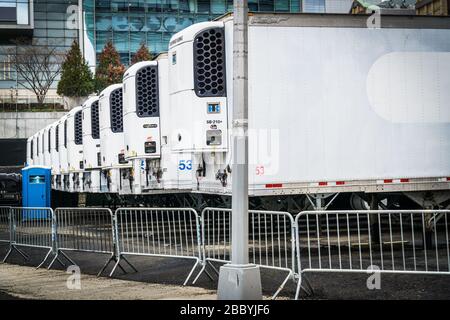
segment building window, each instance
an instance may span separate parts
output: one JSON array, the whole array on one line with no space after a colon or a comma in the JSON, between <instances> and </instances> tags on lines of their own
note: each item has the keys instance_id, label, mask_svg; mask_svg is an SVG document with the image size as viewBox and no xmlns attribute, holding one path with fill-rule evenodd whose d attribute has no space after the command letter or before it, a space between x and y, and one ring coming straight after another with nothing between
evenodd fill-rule
<instances>
[{"instance_id":1,"label":"building window","mask_svg":"<svg viewBox=\"0 0 450 320\"><path fill-rule=\"evenodd\" d=\"M303 12L310 13L324 13L325 11L325 0L303 0Z\"/></svg>"},{"instance_id":2,"label":"building window","mask_svg":"<svg viewBox=\"0 0 450 320\"><path fill-rule=\"evenodd\" d=\"M14 23L18 25L29 25L29 5L28 0L0 0L0 21L4 21Z\"/></svg>"},{"instance_id":3,"label":"building window","mask_svg":"<svg viewBox=\"0 0 450 320\"><path fill-rule=\"evenodd\" d=\"M2 57L0 69L0 79L3 80L13 80L11 69L11 57L8 55L3 55L0 57Z\"/></svg>"}]
</instances>

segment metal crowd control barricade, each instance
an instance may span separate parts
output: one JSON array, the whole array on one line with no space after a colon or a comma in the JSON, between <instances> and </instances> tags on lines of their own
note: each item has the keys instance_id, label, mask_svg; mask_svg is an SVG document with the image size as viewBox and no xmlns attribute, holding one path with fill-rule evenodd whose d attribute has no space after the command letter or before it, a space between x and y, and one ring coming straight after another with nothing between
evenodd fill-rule
<instances>
[{"instance_id":1,"label":"metal crowd control barricade","mask_svg":"<svg viewBox=\"0 0 450 320\"><path fill-rule=\"evenodd\" d=\"M10 217L10 207L0 207L0 243L10 243L11 239Z\"/></svg>"},{"instance_id":2,"label":"metal crowd control barricade","mask_svg":"<svg viewBox=\"0 0 450 320\"><path fill-rule=\"evenodd\" d=\"M105 270L111 261L117 262L117 252L115 246L114 223L114 216L111 210L107 208L58 208L55 210L56 224L56 254L53 260L48 267L50 269L57 258L61 255L74 265L76 264L68 255L68 251L86 252L104 254L109 254L110 257L99 272L98 277ZM119 266L124 273L126 271L120 266Z\"/></svg>"},{"instance_id":3,"label":"metal crowd control barricade","mask_svg":"<svg viewBox=\"0 0 450 320\"><path fill-rule=\"evenodd\" d=\"M51 208L11 207L10 210L10 225L11 239L9 251L3 261L4 263L14 250L18 253L26 260L29 258L19 247L26 247L48 249L47 253L45 257L38 267L42 266L49 256L54 250L54 234L55 223L53 210Z\"/></svg>"},{"instance_id":4,"label":"metal crowd control barricade","mask_svg":"<svg viewBox=\"0 0 450 320\"><path fill-rule=\"evenodd\" d=\"M263 268L284 271L288 273L279 287L273 296L275 299L290 278L295 281L294 275L295 267L295 246L294 219L288 212L249 210L249 262L258 265ZM202 212L201 216L202 234L202 253L204 261L202 269L195 279L194 284L202 272L206 271L208 264L218 275L218 271L211 262L229 263L231 259L231 209L211 208L205 208Z\"/></svg>"},{"instance_id":5,"label":"metal crowd control barricade","mask_svg":"<svg viewBox=\"0 0 450 320\"><path fill-rule=\"evenodd\" d=\"M195 264L189 273L184 283L185 286L197 266L202 263L200 247L200 226L198 214L194 209L188 208L118 208L115 213L116 218L115 223L115 229L117 240L118 260L110 275L111 277L122 259L125 259L125 255L153 256L191 259L195 260Z\"/></svg>"},{"instance_id":6,"label":"metal crowd control barricade","mask_svg":"<svg viewBox=\"0 0 450 320\"><path fill-rule=\"evenodd\" d=\"M298 280L295 298L299 296L303 275L307 272L365 272L424 274L441 274L450 275L449 232L448 222L450 210L369 210L365 211L305 211L298 214L295 219L296 233L296 247L298 272L296 276Z\"/></svg>"},{"instance_id":7,"label":"metal crowd control barricade","mask_svg":"<svg viewBox=\"0 0 450 320\"><path fill-rule=\"evenodd\" d=\"M9 245L11 241L11 236L10 211L10 207L0 207L0 245Z\"/></svg>"}]
</instances>

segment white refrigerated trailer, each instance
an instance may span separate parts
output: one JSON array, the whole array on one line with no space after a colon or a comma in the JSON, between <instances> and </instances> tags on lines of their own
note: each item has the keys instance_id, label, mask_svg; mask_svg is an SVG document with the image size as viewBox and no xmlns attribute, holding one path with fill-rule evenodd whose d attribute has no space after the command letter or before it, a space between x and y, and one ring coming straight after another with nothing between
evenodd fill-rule
<instances>
[{"instance_id":1,"label":"white refrigerated trailer","mask_svg":"<svg viewBox=\"0 0 450 320\"><path fill-rule=\"evenodd\" d=\"M359 197L351 201L355 208L365 207L368 194L376 194L379 199L388 199L390 193L402 193L423 207L438 206L450 199L450 42L450 18L411 16L382 16L380 29L367 28L367 16L300 14L252 14L249 18L249 82L249 195L256 196L306 195L315 207L324 206L322 199L341 193L350 193ZM200 193L231 195L231 154L230 135L232 126L233 98L233 23L231 14L216 21L195 24L174 35L169 43L169 90L172 128L176 137L172 147L172 152L190 152L193 157L193 189Z\"/></svg>"},{"instance_id":2,"label":"white refrigerated trailer","mask_svg":"<svg viewBox=\"0 0 450 320\"><path fill-rule=\"evenodd\" d=\"M101 186L102 192L118 193L129 185L129 177L121 175L129 172L131 165L125 158L125 151L123 125L123 84L113 84L104 89L99 96L99 114L100 136L100 147L102 170L102 181Z\"/></svg>"},{"instance_id":3,"label":"white refrigerated trailer","mask_svg":"<svg viewBox=\"0 0 450 320\"><path fill-rule=\"evenodd\" d=\"M100 141L99 110L99 99L97 95L88 99L83 104L82 114L83 112L82 127L83 141L84 171L83 176L84 190L88 192L93 192L95 193L100 192L101 180L101 164Z\"/></svg>"},{"instance_id":4,"label":"white refrigerated trailer","mask_svg":"<svg viewBox=\"0 0 450 320\"><path fill-rule=\"evenodd\" d=\"M59 177L56 177L58 188L58 190L63 191L69 191L70 186L69 183L68 160L67 141L67 119L68 115L67 114L60 118L58 124L58 128L57 145L58 149L57 149L59 157Z\"/></svg>"},{"instance_id":5,"label":"white refrigerated trailer","mask_svg":"<svg viewBox=\"0 0 450 320\"><path fill-rule=\"evenodd\" d=\"M180 161L190 163L190 153L171 153L171 124L168 88L168 67L167 54L161 54L153 61L147 61L136 63L125 72L123 81L124 93L123 101L124 105L124 137L126 153L126 159L132 163L132 184L131 193L136 194L189 191L191 187L191 176L189 170L179 170Z\"/></svg>"},{"instance_id":6,"label":"white refrigerated trailer","mask_svg":"<svg viewBox=\"0 0 450 320\"><path fill-rule=\"evenodd\" d=\"M33 142L34 148L34 158L33 158L35 165L39 165L41 164L41 160L40 149L41 149L40 140L41 131L38 131L38 132L34 134L34 139L33 137L34 143Z\"/></svg>"},{"instance_id":7,"label":"white refrigerated trailer","mask_svg":"<svg viewBox=\"0 0 450 320\"><path fill-rule=\"evenodd\" d=\"M33 165L33 136L32 136L27 139L27 145L26 154L27 152L26 159L26 165L28 166Z\"/></svg>"},{"instance_id":8,"label":"white refrigerated trailer","mask_svg":"<svg viewBox=\"0 0 450 320\"><path fill-rule=\"evenodd\" d=\"M58 149L59 151L58 143L59 125L59 121L55 121L57 122L52 123L49 130L49 138L50 158L51 160L49 166L51 167L52 181L52 189L58 189L57 181L60 174L59 160L59 156Z\"/></svg>"},{"instance_id":9,"label":"white refrigerated trailer","mask_svg":"<svg viewBox=\"0 0 450 320\"><path fill-rule=\"evenodd\" d=\"M67 115L67 150L68 160L69 182L69 192L83 192L83 187L84 185L82 180L84 168L83 146L82 123L82 106L77 106L71 110Z\"/></svg>"},{"instance_id":10,"label":"white refrigerated trailer","mask_svg":"<svg viewBox=\"0 0 450 320\"><path fill-rule=\"evenodd\" d=\"M42 138L42 145L43 151L42 149L43 159L43 165L48 167L51 166L51 162L50 145L50 131L52 124L51 124L44 128Z\"/></svg>"}]
</instances>

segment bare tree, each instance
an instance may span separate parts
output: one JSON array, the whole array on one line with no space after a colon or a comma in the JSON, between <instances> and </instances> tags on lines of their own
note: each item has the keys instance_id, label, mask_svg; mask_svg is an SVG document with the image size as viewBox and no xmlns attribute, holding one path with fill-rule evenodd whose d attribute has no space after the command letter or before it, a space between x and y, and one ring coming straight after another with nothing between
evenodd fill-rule
<instances>
[{"instance_id":1,"label":"bare tree","mask_svg":"<svg viewBox=\"0 0 450 320\"><path fill-rule=\"evenodd\" d=\"M10 47L6 50L10 60L11 66L16 70L19 85L27 89L31 89L35 94L40 105L43 104L47 93L53 83L60 72L64 54L58 51L55 47L51 47L46 45L33 45L29 40L20 38L13 41L15 47Z\"/></svg>"}]
</instances>

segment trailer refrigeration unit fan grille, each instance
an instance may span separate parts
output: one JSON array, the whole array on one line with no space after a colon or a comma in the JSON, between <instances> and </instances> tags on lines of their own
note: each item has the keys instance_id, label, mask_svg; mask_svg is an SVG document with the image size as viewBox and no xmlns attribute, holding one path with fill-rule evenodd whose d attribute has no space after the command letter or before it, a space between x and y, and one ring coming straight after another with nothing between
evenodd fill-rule
<instances>
[{"instance_id":1,"label":"trailer refrigeration unit fan grille","mask_svg":"<svg viewBox=\"0 0 450 320\"><path fill-rule=\"evenodd\" d=\"M226 96L225 57L225 38L223 28L212 28L203 31L196 36L194 42L193 54L194 58L194 86L197 97L222 97Z\"/></svg>"},{"instance_id":2,"label":"trailer refrigeration unit fan grille","mask_svg":"<svg viewBox=\"0 0 450 320\"><path fill-rule=\"evenodd\" d=\"M56 126L55 135L55 147L56 151L59 151L59 125Z\"/></svg>"},{"instance_id":3,"label":"trailer refrigeration unit fan grille","mask_svg":"<svg viewBox=\"0 0 450 320\"><path fill-rule=\"evenodd\" d=\"M99 129L99 104L98 100L91 104L91 126L92 138L94 139L98 139L100 138Z\"/></svg>"},{"instance_id":4,"label":"trailer refrigeration unit fan grille","mask_svg":"<svg viewBox=\"0 0 450 320\"><path fill-rule=\"evenodd\" d=\"M75 115L74 131L75 139L75 144L77 145L81 145L82 143L82 112L80 109Z\"/></svg>"},{"instance_id":5,"label":"trailer refrigeration unit fan grille","mask_svg":"<svg viewBox=\"0 0 450 320\"><path fill-rule=\"evenodd\" d=\"M67 148L67 120L65 120L64 123L64 147Z\"/></svg>"},{"instance_id":6,"label":"trailer refrigeration unit fan grille","mask_svg":"<svg viewBox=\"0 0 450 320\"><path fill-rule=\"evenodd\" d=\"M139 70L136 75L136 110L138 117L158 117L159 115L158 83L158 66L147 66Z\"/></svg>"},{"instance_id":7,"label":"trailer refrigeration unit fan grille","mask_svg":"<svg viewBox=\"0 0 450 320\"><path fill-rule=\"evenodd\" d=\"M112 132L118 133L123 132L123 111L122 92L122 88L118 88L111 92L110 96L110 100L111 122L111 128Z\"/></svg>"},{"instance_id":8,"label":"trailer refrigeration unit fan grille","mask_svg":"<svg viewBox=\"0 0 450 320\"><path fill-rule=\"evenodd\" d=\"M48 152L52 151L51 150L51 128L49 128L48 133Z\"/></svg>"}]
</instances>

